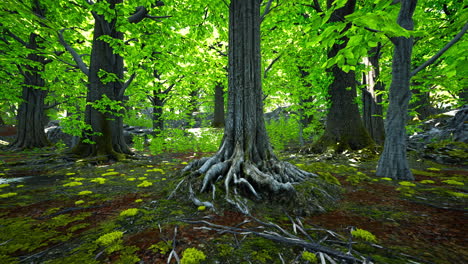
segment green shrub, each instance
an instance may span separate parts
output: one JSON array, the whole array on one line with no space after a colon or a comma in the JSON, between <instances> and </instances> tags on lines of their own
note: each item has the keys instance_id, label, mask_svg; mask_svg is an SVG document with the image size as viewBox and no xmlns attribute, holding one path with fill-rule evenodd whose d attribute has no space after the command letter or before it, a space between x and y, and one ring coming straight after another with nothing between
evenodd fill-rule
<instances>
[{"instance_id":1,"label":"green shrub","mask_svg":"<svg viewBox=\"0 0 468 264\"><path fill-rule=\"evenodd\" d=\"M188 248L183 252L181 261L179 262L182 264L198 264L202 261L206 259L206 255L201 251L195 248Z\"/></svg>"},{"instance_id":2,"label":"green shrub","mask_svg":"<svg viewBox=\"0 0 468 264\"><path fill-rule=\"evenodd\" d=\"M191 151L210 152L214 152L218 149L223 133L221 129L205 128L198 131L192 132L179 129L168 129L155 136L150 138L150 143L149 148L151 153L154 155L160 154L166 152L182 152Z\"/></svg>"}]
</instances>

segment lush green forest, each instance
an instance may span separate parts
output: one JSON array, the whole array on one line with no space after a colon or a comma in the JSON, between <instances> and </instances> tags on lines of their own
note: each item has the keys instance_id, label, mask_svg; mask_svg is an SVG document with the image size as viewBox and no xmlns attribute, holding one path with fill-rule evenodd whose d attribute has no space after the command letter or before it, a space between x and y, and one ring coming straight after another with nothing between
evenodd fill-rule
<instances>
[{"instance_id":1,"label":"lush green forest","mask_svg":"<svg viewBox=\"0 0 468 264\"><path fill-rule=\"evenodd\" d=\"M0 10L0 263L415 263L468 263L466 236L468 134L467 55L468 6L461 1L449 0L422 1L412 0L207 0L203 1L171 0L2 0Z\"/></svg>"}]
</instances>

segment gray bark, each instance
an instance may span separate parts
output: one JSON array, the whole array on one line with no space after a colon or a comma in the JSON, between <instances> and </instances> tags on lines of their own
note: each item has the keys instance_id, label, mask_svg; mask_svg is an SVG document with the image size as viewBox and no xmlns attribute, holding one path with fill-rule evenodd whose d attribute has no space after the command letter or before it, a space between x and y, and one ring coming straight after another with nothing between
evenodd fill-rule
<instances>
[{"instance_id":1,"label":"gray bark","mask_svg":"<svg viewBox=\"0 0 468 264\"><path fill-rule=\"evenodd\" d=\"M394 50L392 66L392 80L390 88L389 101L389 105L387 113L387 118L386 135L384 149L379 160L376 175L383 177L387 177L399 180L414 180L414 178L408 164L406 156L407 150L407 136L405 128L408 114L408 104L411 97L410 87L411 69L411 59L413 44L413 38L395 37L391 39L394 44ZM412 30L414 26L412 17L417 4L417 0L402 0L397 23L407 30Z\"/></svg>"},{"instance_id":2,"label":"gray bark","mask_svg":"<svg viewBox=\"0 0 468 264\"><path fill-rule=\"evenodd\" d=\"M89 83L87 98L87 102L92 103L103 98L104 95L112 100L119 101L123 104L124 97L123 97L125 86L123 82L123 58L118 54L114 53L113 49L107 42L97 39L105 34L116 39L123 40L123 33L119 32L116 27L117 17L108 22L103 16L93 13L95 21L93 41L88 79ZM102 112L94 108L88 104L85 111L85 119L87 124L91 125L93 131L87 131L73 151L82 156L106 156L120 160L120 154L131 154L130 150L125 142L123 134L123 117L113 114L111 110ZM98 75L101 69L108 73L112 73L117 76L118 80L108 82L104 83ZM116 4L122 3L122 0L105 0L110 4L110 8L114 9ZM96 143L90 144L83 140L88 139Z\"/></svg>"},{"instance_id":3,"label":"gray bark","mask_svg":"<svg viewBox=\"0 0 468 264\"><path fill-rule=\"evenodd\" d=\"M265 198L270 197L277 200L281 195L292 199L291 193L296 193L292 183L303 181L316 175L301 170L286 162L279 161L273 152L268 139L263 114L260 56L260 0L232 0L230 5L229 34L228 108L223 140L218 151L214 156L194 161L183 170L192 172L191 177L204 174L201 191L212 190L216 181L223 179L226 192L226 200L237 205L237 207L243 211L239 203L233 202L230 197L233 192L236 198L238 193L254 198Z\"/></svg>"},{"instance_id":4,"label":"gray bark","mask_svg":"<svg viewBox=\"0 0 468 264\"><path fill-rule=\"evenodd\" d=\"M356 77L354 71L344 72L339 66L335 65L328 70L334 77L333 81L329 88L328 92L331 104L327 117L324 134L315 145L312 150L316 152L321 152L326 150L329 146L333 146L338 153L348 149L356 150L364 148L372 144L372 140L366 130L363 124L356 100ZM328 22L329 23L341 22L345 20L345 16L353 13L355 8L356 0L348 0L346 4L341 8L334 10ZM331 48L327 54L328 58L332 58L336 56L340 50L345 49L349 39L345 36L339 39ZM333 0L327 0L327 7L332 7ZM344 32L352 26L349 23L343 30Z\"/></svg>"},{"instance_id":5,"label":"gray bark","mask_svg":"<svg viewBox=\"0 0 468 264\"><path fill-rule=\"evenodd\" d=\"M28 54L27 59L37 64L37 66L23 65L20 69L24 79L22 95L23 100L19 107L17 118L17 136L14 142L8 147L19 150L31 148L41 148L50 145L50 143L47 139L44 129L44 101L48 92L44 88L45 82L41 75L46 63L46 59L36 53L39 48L39 44L37 41L38 35L32 32L26 47L32 51Z\"/></svg>"}]
</instances>

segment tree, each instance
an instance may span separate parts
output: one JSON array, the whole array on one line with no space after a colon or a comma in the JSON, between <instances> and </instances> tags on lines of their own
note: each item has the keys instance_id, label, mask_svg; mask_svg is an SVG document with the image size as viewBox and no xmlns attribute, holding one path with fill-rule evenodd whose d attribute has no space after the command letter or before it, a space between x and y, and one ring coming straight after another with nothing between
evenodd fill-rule
<instances>
[{"instance_id":1,"label":"tree","mask_svg":"<svg viewBox=\"0 0 468 264\"><path fill-rule=\"evenodd\" d=\"M223 87L221 83L217 83L215 87L214 104L214 116L212 124L213 127L224 127L225 121L224 100L224 91Z\"/></svg>"},{"instance_id":2,"label":"tree","mask_svg":"<svg viewBox=\"0 0 468 264\"><path fill-rule=\"evenodd\" d=\"M392 38L394 49L392 67L392 80L390 88L389 103L386 120L387 122L384 149L379 160L376 174L379 176L402 180L415 180L409 167L406 155L406 143L407 137L405 128L408 114L408 104L411 97L410 85L411 71L411 57L413 46L413 37L400 36ZM412 17L417 4L417 0L402 0L397 22L403 28L407 30L413 30L414 24Z\"/></svg>"},{"instance_id":3,"label":"tree","mask_svg":"<svg viewBox=\"0 0 468 264\"><path fill-rule=\"evenodd\" d=\"M27 42L7 28L3 30L4 34L1 39L8 45L15 45L6 38L14 40L27 50L26 60L22 63L15 63L24 79L22 86L22 100L20 104L17 116L17 135L15 140L8 148L16 150L21 150L29 148L41 148L50 145L44 131L44 116L45 104L44 102L48 92L45 82L42 76L46 66L51 60L46 58L43 52L44 48L43 37L33 31L29 34ZM45 27L40 20L45 20L45 14L46 10L42 7L39 0L34 0L29 5L25 5L28 13L11 10L9 14L19 15L23 15L28 19L33 16L32 22L34 26L38 28Z\"/></svg>"},{"instance_id":4,"label":"tree","mask_svg":"<svg viewBox=\"0 0 468 264\"><path fill-rule=\"evenodd\" d=\"M329 96L331 103L327 116L324 135L316 142L312 148L315 151L321 152L331 145L338 152L350 149L355 150L364 148L372 144L373 142L363 124L356 100L356 80L355 71L348 66L344 67L336 63L326 70L331 73L334 79L329 88ZM327 22L327 23L332 24L345 21L345 16L352 14L355 10L356 0L341 1L342 7L333 7L335 1L327 0L327 8L335 8ZM339 31L342 35L336 40L327 53L328 59L337 59L340 52L346 49L350 39L344 33L350 29L351 23L347 22ZM314 7L317 11L322 10L316 0Z\"/></svg>"},{"instance_id":5,"label":"tree","mask_svg":"<svg viewBox=\"0 0 468 264\"><path fill-rule=\"evenodd\" d=\"M382 93L384 89L383 83L380 79L380 68L381 44L378 43L377 47L370 49L369 56L364 58L364 65L368 67L363 75L363 83L365 86L362 90L363 112L363 117L364 125L372 138L378 145L383 145L385 136L384 128L382 102Z\"/></svg>"},{"instance_id":6,"label":"tree","mask_svg":"<svg viewBox=\"0 0 468 264\"><path fill-rule=\"evenodd\" d=\"M119 19L118 14L122 12L123 0L101 0L95 3L88 0L89 5L94 6L92 13L95 20L90 64L89 69L81 58L63 39L63 29L59 35L62 44L72 55L79 68L88 76L88 84L87 103L85 113L85 121L90 127L83 135L78 145L73 148L72 152L85 157L105 157L119 160L123 158L123 154L132 154L124 140L123 131L124 92L136 75L134 74L126 81L124 81L124 66L122 54L124 45L122 28L124 23L137 23L146 18L161 18L148 15L148 9L142 6L137 7L135 12L125 20ZM164 4L158 0L155 5L160 6Z\"/></svg>"},{"instance_id":7,"label":"tree","mask_svg":"<svg viewBox=\"0 0 468 264\"><path fill-rule=\"evenodd\" d=\"M376 173L379 176L402 180L414 180L406 156L406 145L407 136L405 128L408 114L407 111L409 101L411 97L410 86L410 81L413 76L434 62L439 58L451 47L460 40L468 29L468 23L465 23L463 27L459 33L439 51L429 59L411 71L411 57L413 46L413 38L409 35L390 38L395 46L394 50L392 66L392 82L390 88L389 105L387 115L386 137L383 151L379 160ZM413 30L414 24L412 17L418 0L402 0L397 22L403 28L407 30Z\"/></svg>"},{"instance_id":8,"label":"tree","mask_svg":"<svg viewBox=\"0 0 468 264\"><path fill-rule=\"evenodd\" d=\"M201 191L209 190L217 180L224 177L224 185L228 201L235 204L241 209L238 203L230 199L231 186L234 186L234 194L238 190L245 195L257 198L265 198L269 196L278 199L280 195L287 196L295 191L292 184L316 177L314 174L300 170L289 163L281 161L274 154L267 136L263 115L262 90L260 56L260 0L232 0L230 4L229 29L229 57L228 80L228 104L224 135L220 148L214 156L200 159L189 164L183 171L192 171L192 176L204 174Z\"/></svg>"}]
</instances>

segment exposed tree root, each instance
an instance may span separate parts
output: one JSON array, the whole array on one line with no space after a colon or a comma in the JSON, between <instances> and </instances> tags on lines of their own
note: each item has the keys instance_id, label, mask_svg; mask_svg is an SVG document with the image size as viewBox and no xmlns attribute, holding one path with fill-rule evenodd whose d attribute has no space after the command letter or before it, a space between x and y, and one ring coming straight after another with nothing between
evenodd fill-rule
<instances>
[{"instance_id":1,"label":"exposed tree root","mask_svg":"<svg viewBox=\"0 0 468 264\"><path fill-rule=\"evenodd\" d=\"M184 220L184 222L201 226L193 228L214 231L223 234L227 233L244 236L253 235L274 241L289 246L302 248L306 251L313 252L319 257L322 263L355 263L370 264L375 263L372 258L363 254L355 249L355 245L360 244L364 244L373 248L391 255L397 260L404 261L412 260L416 263L429 263L423 259L381 246L379 244L354 240L350 232L349 237L341 235L331 230L318 227L308 228L303 224L300 217L293 217L286 215L289 219L291 223L291 231L271 222L266 222L256 218L248 214L248 218L242 222L233 226L228 226L215 224L206 220ZM241 227L250 222L250 228ZM346 230L352 231L354 227L350 227ZM254 222L259 226L251 226Z\"/></svg>"},{"instance_id":2,"label":"exposed tree root","mask_svg":"<svg viewBox=\"0 0 468 264\"><path fill-rule=\"evenodd\" d=\"M278 160L274 155L270 155L269 159L259 161L254 163L255 158L251 158L241 149L238 143L231 152L225 143L214 156L207 158L203 158L192 162L182 170L188 174L188 186L190 199L197 205L204 205L212 208L212 204L207 202L200 202L195 196L192 190L192 182L201 177L200 188L200 192L213 191L213 201L216 195L216 183L222 181L225 193L225 200L236 207L243 213L249 213L247 202L242 196L256 200L261 200L284 201L288 200L293 201L296 195L295 185L306 181L313 182L316 187L309 186L314 189L314 193L319 195L322 199L316 199L316 203L324 199L331 201L337 200L333 195L328 193L330 189L325 182L316 175L312 173L301 170L289 163ZM313 206L319 211L325 210L319 203ZM233 154L227 155L228 151Z\"/></svg>"}]
</instances>

